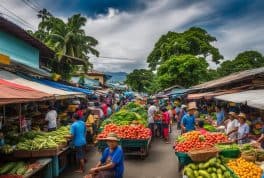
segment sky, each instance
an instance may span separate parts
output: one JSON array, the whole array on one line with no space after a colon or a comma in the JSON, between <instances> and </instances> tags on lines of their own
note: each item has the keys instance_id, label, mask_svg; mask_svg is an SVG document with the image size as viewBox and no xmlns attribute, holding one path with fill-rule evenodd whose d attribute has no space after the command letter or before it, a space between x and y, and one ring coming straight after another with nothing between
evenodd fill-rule
<instances>
[{"instance_id":1,"label":"sky","mask_svg":"<svg viewBox=\"0 0 264 178\"><path fill-rule=\"evenodd\" d=\"M111 57L115 59L99 58L90 58L93 64L95 69L103 71L118 72L130 72L134 69L139 68L147 68L146 60L148 55L161 35L171 31L182 32L193 26L203 27L209 33L217 38L217 42L212 45L218 47L225 60L233 59L238 53L247 50L257 50L264 53L264 10L264 0L0 0L0 12L19 25L26 29L36 29L39 21L36 15L39 9L46 8L54 15L66 20L70 16L74 14L79 13L87 17L87 22L84 28L87 34L94 37L99 41L99 45L96 47L99 51L101 56ZM212 68L217 67L210 61L208 61Z\"/></svg>"}]
</instances>

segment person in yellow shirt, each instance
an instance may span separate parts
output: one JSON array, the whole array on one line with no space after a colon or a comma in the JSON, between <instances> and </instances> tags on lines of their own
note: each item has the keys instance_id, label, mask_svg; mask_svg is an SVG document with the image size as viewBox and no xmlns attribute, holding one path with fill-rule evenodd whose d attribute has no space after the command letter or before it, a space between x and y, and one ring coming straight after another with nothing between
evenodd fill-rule
<instances>
[{"instance_id":1,"label":"person in yellow shirt","mask_svg":"<svg viewBox=\"0 0 264 178\"><path fill-rule=\"evenodd\" d=\"M87 134L87 141L91 141L91 142L93 141L93 137L96 132L95 119L95 118L91 110L88 110L87 121L86 119Z\"/></svg>"}]
</instances>

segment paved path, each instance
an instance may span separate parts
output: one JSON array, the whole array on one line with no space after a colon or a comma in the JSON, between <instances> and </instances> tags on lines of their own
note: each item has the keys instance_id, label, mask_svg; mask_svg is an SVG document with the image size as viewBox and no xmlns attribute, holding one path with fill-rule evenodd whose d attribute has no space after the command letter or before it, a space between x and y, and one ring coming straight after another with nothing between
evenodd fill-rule
<instances>
[{"instance_id":1,"label":"paved path","mask_svg":"<svg viewBox=\"0 0 264 178\"><path fill-rule=\"evenodd\" d=\"M146 159L143 160L138 158L132 158L130 157L125 159L125 173L124 178L180 178L178 171L178 162L176 157L172 148L172 144L165 144L161 139L155 139L152 143L149 155ZM96 150L95 148L91 148L88 154L89 162L86 164L87 170L96 164L100 158L100 154ZM64 178L81 178L84 176L79 174L74 173L74 170L69 168L59 177ZM171 134L172 136L171 141L175 140L176 130Z\"/></svg>"}]
</instances>

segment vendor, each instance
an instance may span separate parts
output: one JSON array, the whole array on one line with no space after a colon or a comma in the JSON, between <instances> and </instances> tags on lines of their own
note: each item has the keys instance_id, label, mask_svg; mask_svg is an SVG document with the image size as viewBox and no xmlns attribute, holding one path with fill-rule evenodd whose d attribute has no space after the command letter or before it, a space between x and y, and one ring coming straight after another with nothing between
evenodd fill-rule
<instances>
[{"instance_id":1,"label":"vendor","mask_svg":"<svg viewBox=\"0 0 264 178\"><path fill-rule=\"evenodd\" d=\"M185 132L187 132L195 130L195 115L194 115L197 110L196 104L193 102L188 104L188 113L184 115L181 121L181 126L183 134Z\"/></svg>"},{"instance_id":2,"label":"vendor","mask_svg":"<svg viewBox=\"0 0 264 178\"><path fill-rule=\"evenodd\" d=\"M105 149L102 155L102 157L99 163L94 168L90 169L89 173L90 174L84 177L86 178L121 178L123 177L124 167L124 157L122 148L117 144L119 140L116 134L114 133L109 133L108 137L105 139L107 142L108 148Z\"/></svg>"},{"instance_id":3,"label":"vendor","mask_svg":"<svg viewBox=\"0 0 264 178\"><path fill-rule=\"evenodd\" d=\"M168 111L166 107L162 107L162 124L163 136L166 142L166 144L169 144L169 131L170 119Z\"/></svg>"},{"instance_id":4,"label":"vendor","mask_svg":"<svg viewBox=\"0 0 264 178\"><path fill-rule=\"evenodd\" d=\"M261 135L257 141L259 143L260 143L262 148L264 149L264 126L262 126L262 131L261 129L262 134Z\"/></svg>"},{"instance_id":5,"label":"vendor","mask_svg":"<svg viewBox=\"0 0 264 178\"><path fill-rule=\"evenodd\" d=\"M48 123L48 131L53 131L57 129L57 112L53 106L49 106L48 111L47 115L46 113L45 121L49 122Z\"/></svg>"},{"instance_id":6,"label":"vendor","mask_svg":"<svg viewBox=\"0 0 264 178\"><path fill-rule=\"evenodd\" d=\"M216 110L217 125L218 126L222 125L224 120L225 115L224 117L224 112L223 108L222 110L220 106L216 106L215 110Z\"/></svg>"},{"instance_id":7,"label":"vendor","mask_svg":"<svg viewBox=\"0 0 264 178\"><path fill-rule=\"evenodd\" d=\"M235 132L238 128L239 127L239 123L237 119L236 120L237 116L235 112L229 112L228 115L229 120L228 120L226 125L226 129L225 131L227 135L230 140L235 140L237 137L237 133Z\"/></svg>"}]
</instances>

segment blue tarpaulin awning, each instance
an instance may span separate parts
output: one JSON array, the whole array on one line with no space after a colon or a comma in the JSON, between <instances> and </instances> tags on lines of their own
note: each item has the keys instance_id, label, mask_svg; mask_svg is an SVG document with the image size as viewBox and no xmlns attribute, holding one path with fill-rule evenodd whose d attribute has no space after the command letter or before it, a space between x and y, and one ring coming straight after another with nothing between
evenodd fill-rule
<instances>
[{"instance_id":1,"label":"blue tarpaulin awning","mask_svg":"<svg viewBox=\"0 0 264 178\"><path fill-rule=\"evenodd\" d=\"M80 88L67 85L52 81L45 79L35 79L37 78L33 79L35 81L42 84L50 86L56 88L61 89L66 91L75 92L81 92L88 95L94 94L92 93L94 92L87 89Z\"/></svg>"}]
</instances>

